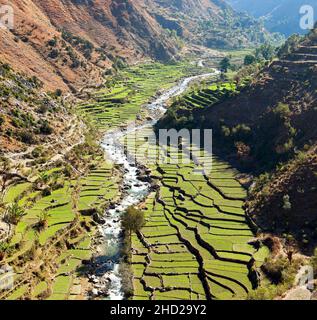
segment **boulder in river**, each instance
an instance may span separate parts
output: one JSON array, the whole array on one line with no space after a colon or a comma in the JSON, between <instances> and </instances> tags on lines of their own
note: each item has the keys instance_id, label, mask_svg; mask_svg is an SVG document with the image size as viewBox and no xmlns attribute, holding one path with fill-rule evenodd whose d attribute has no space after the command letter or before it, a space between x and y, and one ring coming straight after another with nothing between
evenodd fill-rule
<instances>
[{"instance_id":1,"label":"boulder in river","mask_svg":"<svg viewBox=\"0 0 317 320\"><path fill-rule=\"evenodd\" d=\"M103 218L97 213L96 212L93 216L93 220L97 223L102 225L106 223L104 222L106 222L104 218Z\"/></svg>"},{"instance_id":2,"label":"boulder in river","mask_svg":"<svg viewBox=\"0 0 317 320\"><path fill-rule=\"evenodd\" d=\"M148 182L148 184L151 180L150 176L143 175L143 176L138 177L138 181L139 180L143 182Z\"/></svg>"},{"instance_id":3,"label":"boulder in river","mask_svg":"<svg viewBox=\"0 0 317 320\"><path fill-rule=\"evenodd\" d=\"M98 294L98 290L94 288L94 290L93 288L91 292L94 297L96 297L100 294Z\"/></svg>"}]
</instances>

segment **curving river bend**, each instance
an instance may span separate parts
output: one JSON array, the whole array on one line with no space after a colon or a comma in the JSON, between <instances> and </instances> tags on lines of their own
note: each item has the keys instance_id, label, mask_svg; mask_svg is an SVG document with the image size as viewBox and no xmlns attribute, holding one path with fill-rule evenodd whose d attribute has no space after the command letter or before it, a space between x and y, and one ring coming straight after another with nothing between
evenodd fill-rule
<instances>
[{"instance_id":1,"label":"curving river bend","mask_svg":"<svg viewBox=\"0 0 317 320\"><path fill-rule=\"evenodd\" d=\"M138 179L138 169L135 165L124 152L124 146L120 143L120 139L133 131L141 130L145 125L154 125L163 116L166 111L165 104L171 98L181 95L188 87L191 82L198 80L202 80L219 74L219 70L214 70L214 72L190 77L184 79L179 83L161 95L153 102L144 107L148 110L154 120L138 126L123 130L119 129L113 130L107 133L104 138L102 145L107 159L115 164L123 166L124 174L122 184L122 188L126 191L124 197L111 209L106 212L104 218L106 223L100 229L103 243L99 249L102 255L99 259L99 263L101 266L96 274L96 277L107 277L109 285L107 294L110 300L124 300L124 295L122 288L122 281L119 269L121 256L120 251L122 240L121 216L129 207L140 203L148 196L150 189L150 183L143 182Z\"/></svg>"}]
</instances>

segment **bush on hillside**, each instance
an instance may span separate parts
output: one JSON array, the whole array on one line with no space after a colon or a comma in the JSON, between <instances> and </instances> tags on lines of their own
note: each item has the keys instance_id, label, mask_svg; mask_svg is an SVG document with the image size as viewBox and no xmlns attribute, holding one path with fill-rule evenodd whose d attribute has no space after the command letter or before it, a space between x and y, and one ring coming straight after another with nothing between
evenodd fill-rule
<instances>
[{"instance_id":1,"label":"bush on hillside","mask_svg":"<svg viewBox=\"0 0 317 320\"><path fill-rule=\"evenodd\" d=\"M257 61L256 60L256 59L254 55L246 55L244 59L244 65L247 66L252 64Z\"/></svg>"},{"instance_id":2,"label":"bush on hillside","mask_svg":"<svg viewBox=\"0 0 317 320\"><path fill-rule=\"evenodd\" d=\"M52 49L49 54L48 56L50 57L48 58L55 59L59 56L59 51L56 49Z\"/></svg>"},{"instance_id":3,"label":"bush on hillside","mask_svg":"<svg viewBox=\"0 0 317 320\"><path fill-rule=\"evenodd\" d=\"M43 122L42 120L40 126L39 131L41 134L48 135L52 134L54 130L53 129L50 125L47 120L44 120Z\"/></svg>"},{"instance_id":4,"label":"bush on hillside","mask_svg":"<svg viewBox=\"0 0 317 320\"><path fill-rule=\"evenodd\" d=\"M4 115L0 115L0 127L4 124L5 120L5 119Z\"/></svg>"},{"instance_id":5,"label":"bush on hillside","mask_svg":"<svg viewBox=\"0 0 317 320\"><path fill-rule=\"evenodd\" d=\"M19 132L18 136L21 142L28 144L34 144L36 140L35 139L33 133L28 130L21 130L23 131Z\"/></svg>"},{"instance_id":6,"label":"bush on hillside","mask_svg":"<svg viewBox=\"0 0 317 320\"><path fill-rule=\"evenodd\" d=\"M19 206L20 205L16 202L7 207L7 208L5 216L5 221L8 223L16 225L20 220L25 213L23 208Z\"/></svg>"}]
</instances>

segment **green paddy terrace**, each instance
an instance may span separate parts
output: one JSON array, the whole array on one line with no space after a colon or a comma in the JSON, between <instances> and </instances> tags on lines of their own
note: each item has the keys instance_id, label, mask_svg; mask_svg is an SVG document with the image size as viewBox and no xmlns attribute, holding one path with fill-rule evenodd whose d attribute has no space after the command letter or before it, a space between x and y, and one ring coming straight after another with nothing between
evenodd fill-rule
<instances>
[{"instance_id":1,"label":"green paddy terrace","mask_svg":"<svg viewBox=\"0 0 317 320\"><path fill-rule=\"evenodd\" d=\"M190 159L185 163L174 164L170 159L179 155L179 150L172 147L157 149L156 145L147 145L147 153L156 160L159 154L163 161L151 163L152 177L157 180L161 187L159 191L150 195L146 201L144 210L147 222L143 230L132 238L132 266L134 277L134 299L244 299L255 284L251 281L255 267L261 265L267 254L267 247L256 248L248 244L253 238L243 207L246 192L235 179L236 171L224 162L211 155L202 157L200 148L191 150L187 155L195 155L194 160ZM23 183L11 186L4 195L3 202L10 204L16 202L25 209L25 213L17 225L9 244L9 250L1 264L11 264L15 270L15 284L13 289L0 293L0 299L38 298L43 299L74 299L81 296L81 284L76 276L82 268L82 261L91 258L90 245L94 227L91 211L108 203L118 195L118 182L114 176L112 166L99 161L95 168L77 180L68 180L46 197L30 183ZM98 128L103 131L123 125L135 119L141 108L160 89L170 88L177 79L199 73L196 67L180 64L166 66L159 64L149 64L125 69L120 72L120 78L108 89L101 90L95 94L90 102L78 106L84 116L89 116ZM185 101L185 107L192 110L215 102L228 92L237 90L232 84L212 85L189 93L181 101ZM149 128L144 128L138 137L136 153L143 153ZM212 163L213 167L207 175L194 172L203 162ZM47 224L41 231L37 227L41 216L46 216ZM59 168L55 168L46 173L50 175L59 174Z\"/></svg>"},{"instance_id":2,"label":"green paddy terrace","mask_svg":"<svg viewBox=\"0 0 317 320\"><path fill-rule=\"evenodd\" d=\"M14 287L9 290L0 292L0 299L6 299L13 300L22 298L63 300L81 297L82 291L80 280L76 276L80 274L83 260L89 260L91 256L91 238L94 232L95 224L92 218L92 213L113 201L119 195L119 179L114 178L113 167L107 163L100 157L92 162L94 168L76 180L67 180L48 195L44 195L40 190L36 190L33 183L22 183L11 186L6 192L2 201L7 204L17 203L24 210L24 214L14 229L14 234L7 245L9 249L4 260L0 261L1 265L8 264L13 267L15 272ZM62 168L55 168L44 173L49 177L56 175L62 176ZM45 227L39 228L39 221L45 216Z\"/></svg>"},{"instance_id":3,"label":"green paddy terrace","mask_svg":"<svg viewBox=\"0 0 317 320\"><path fill-rule=\"evenodd\" d=\"M13 267L15 272L14 288L0 292L0 299L71 299L81 297L82 291L80 281L76 276L80 273L82 260L88 260L91 256L90 246L95 224L92 218L92 214L97 209L101 209L119 196L119 182L113 171L113 166L94 156L91 162L93 169L75 180L65 176L62 183L48 195L43 194L32 179L28 182L11 185L2 197L1 202L9 206L16 204L23 209L23 216L14 228L13 234L6 245L5 256L0 265L8 264ZM105 88L94 94L92 101L79 106L83 116L92 120L97 128L103 131L123 125L129 121L135 119L143 104L147 103L158 90L168 89L178 80L185 76L193 75L204 70L184 63L172 65L164 65L156 63L133 67L120 71L120 77L111 84L111 88ZM38 175L45 175L49 179L63 176L62 168L53 168ZM40 220L45 221L45 225L40 227Z\"/></svg>"},{"instance_id":4,"label":"green paddy terrace","mask_svg":"<svg viewBox=\"0 0 317 320\"><path fill-rule=\"evenodd\" d=\"M114 76L111 80L111 88L106 87L94 93L89 101L84 103L79 106L79 110L81 114L88 115L100 130L106 130L124 126L131 121L135 121L138 114L144 115L141 108L144 104L148 103L153 96L159 91L171 88L177 81L186 76L196 75L200 73L205 73L207 69L197 67L186 62L166 65L158 63L151 63L138 65L121 70L118 75Z\"/></svg>"},{"instance_id":5,"label":"green paddy terrace","mask_svg":"<svg viewBox=\"0 0 317 320\"><path fill-rule=\"evenodd\" d=\"M146 127L139 132L131 149L137 159L152 170L152 177L160 185L160 189L148 198L143 209L146 217L146 224L141 231L132 237L132 253L131 260L133 272L134 299L151 299L155 300L178 299L246 299L248 294L257 286L256 268L260 267L269 253L268 247L254 245L254 236L244 209L246 191L236 179L238 172L227 163L212 155L199 147L192 145L185 153L180 151L178 147L168 146L168 147L152 145L147 143L152 134L152 128ZM218 99L220 91L235 90L230 83L220 87L215 85L199 91L195 101L192 100L193 93L188 93L180 100L186 103L187 109L200 102L201 93L211 92L207 99ZM174 159L180 159L177 164ZM129 145L129 138L125 141Z\"/></svg>"},{"instance_id":6,"label":"green paddy terrace","mask_svg":"<svg viewBox=\"0 0 317 320\"><path fill-rule=\"evenodd\" d=\"M239 91L249 83L249 79L245 78L237 87L236 83L231 81L219 83L212 83L210 80L205 82L199 86L193 86L182 96L177 98L167 110L166 114L160 119L157 129L162 128L175 128L179 130L186 128L200 128L203 124L205 120L204 118L199 119L195 118L195 113L198 111L211 106L231 96L239 93ZM196 121L194 124L194 118Z\"/></svg>"},{"instance_id":7,"label":"green paddy terrace","mask_svg":"<svg viewBox=\"0 0 317 320\"><path fill-rule=\"evenodd\" d=\"M256 248L249 244L255 238L249 226L243 207L246 192L235 178L237 172L226 163L210 155L209 161L212 161L212 171L206 175L195 172L197 165L193 162L182 164L169 163L170 155L179 151L169 149L166 153L166 161L152 168L153 178L158 179L161 186L159 192L151 195L148 199L144 210L147 222L145 226L139 234L133 236L132 246L134 250L132 257L132 267L134 271L134 299L204 299L208 298L223 299L245 299L255 285L251 280L254 266L260 267L268 253L267 247ZM195 150L196 154L201 150Z\"/></svg>"}]
</instances>

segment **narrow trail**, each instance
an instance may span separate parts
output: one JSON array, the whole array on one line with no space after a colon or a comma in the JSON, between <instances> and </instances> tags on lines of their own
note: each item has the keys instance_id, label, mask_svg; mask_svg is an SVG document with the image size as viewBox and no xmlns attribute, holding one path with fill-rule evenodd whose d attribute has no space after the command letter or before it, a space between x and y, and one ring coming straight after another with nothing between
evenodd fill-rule
<instances>
[{"instance_id":1,"label":"narrow trail","mask_svg":"<svg viewBox=\"0 0 317 320\"><path fill-rule=\"evenodd\" d=\"M120 250L122 243L122 238L121 215L131 206L139 205L149 195L150 189L150 183L143 182L138 179L139 171L133 160L132 160L125 153L125 149L123 144L119 140L132 132L140 130L146 126L150 125L154 126L157 121L165 114L166 110L165 104L170 99L180 95L185 92L191 82L208 78L219 75L219 71L214 70L214 72L186 78L178 84L158 97L155 101L146 106L151 116L154 120L146 122L146 123L123 130L118 129L110 131L105 135L102 146L104 148L107 159L117 165L121 165L125 173L124 174L122 186L126 193L122 200L116 206L105 213L105 225L99 228L103 238L103 243L100 248L101 256L96 259L99 266L95 275L101 279L108 279L109 283L108 295L110 300L120 300L124 299L124 293L122 289L122 281L119 269L120 261L121 257Z\"/></svg>"}]
</instances>

